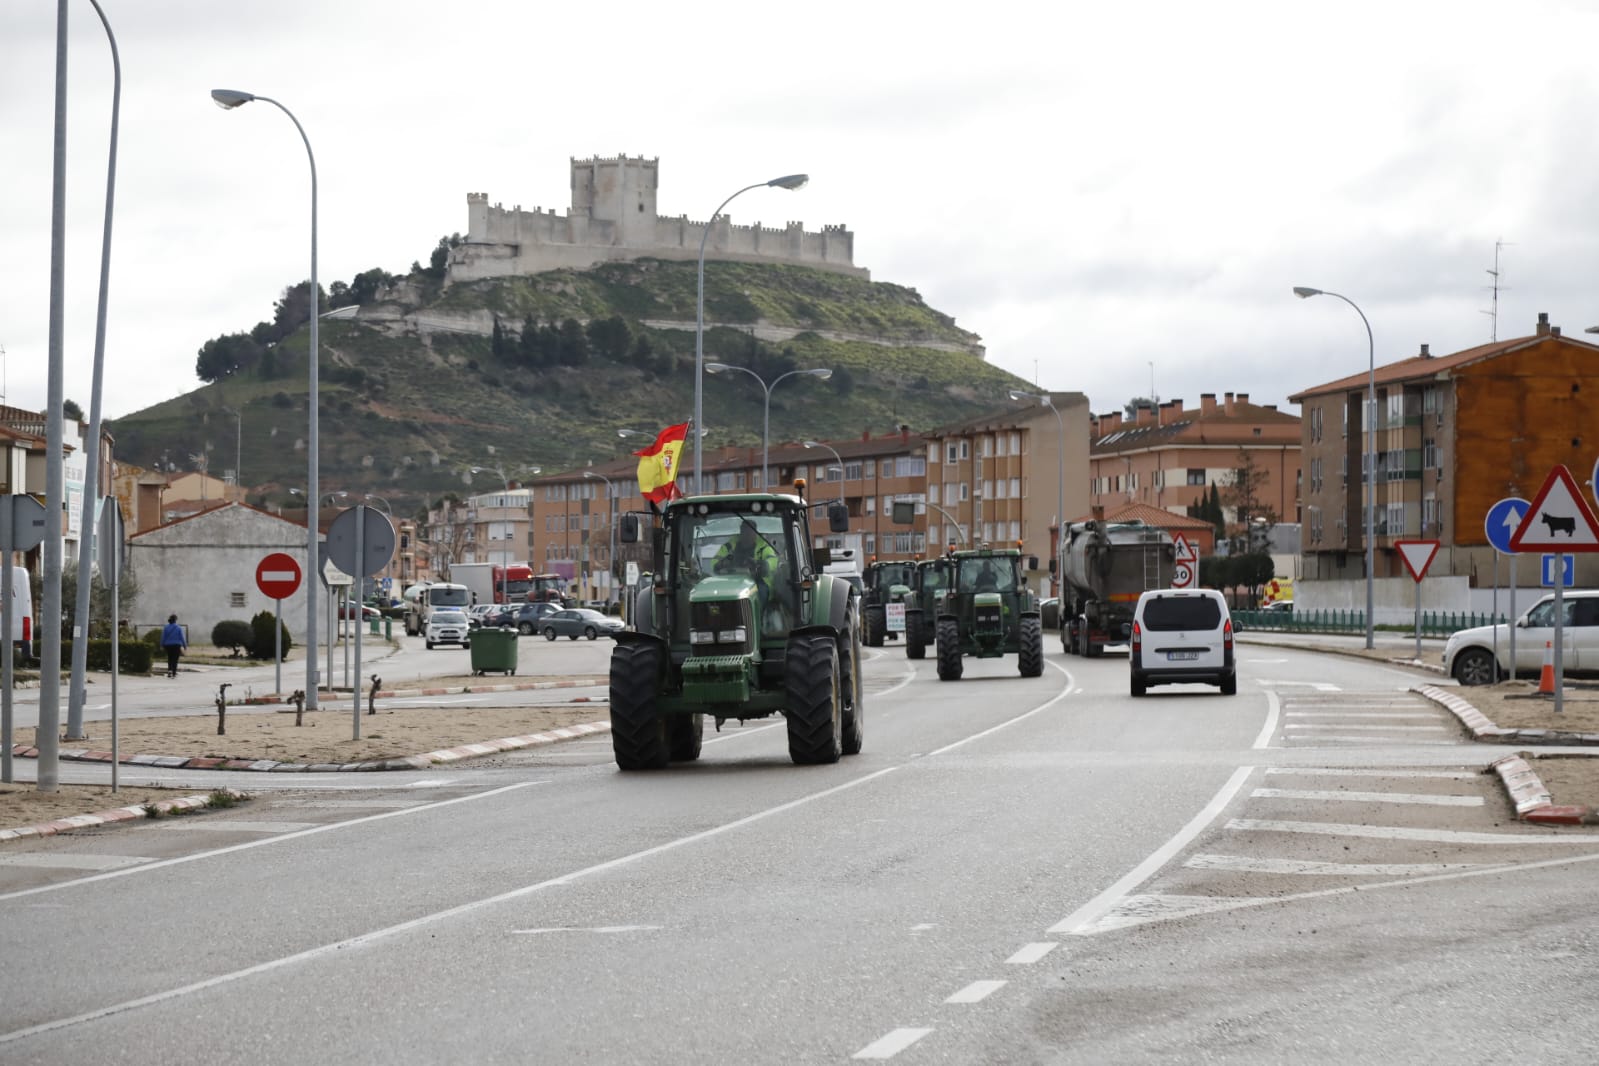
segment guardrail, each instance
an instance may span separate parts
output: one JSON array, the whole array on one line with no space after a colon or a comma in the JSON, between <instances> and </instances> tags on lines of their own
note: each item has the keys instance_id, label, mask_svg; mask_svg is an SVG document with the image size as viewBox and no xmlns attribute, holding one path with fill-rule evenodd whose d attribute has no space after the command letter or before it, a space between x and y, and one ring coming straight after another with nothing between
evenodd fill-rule
<instances>
[{"instance_id":1,"label":"guardrail","mask_svg":"<svg viewBox=\"0 0 1599 1066\"><path fill-rule=\"evenodd\" d=\"M1364 611L1293 611L1238 610L1231 613L1235 628L1240 631L1271 631L1296 633L1363 634L1365 630ZM1446 637L1460 630L1493 624L1505 624L1505 617L1474 613L1437 611L1421 613L1421 635L1427 637ZM1384 632L1398 632L1414 635L1413 626L1379 626Z\"/></svg>"}]
</instances>

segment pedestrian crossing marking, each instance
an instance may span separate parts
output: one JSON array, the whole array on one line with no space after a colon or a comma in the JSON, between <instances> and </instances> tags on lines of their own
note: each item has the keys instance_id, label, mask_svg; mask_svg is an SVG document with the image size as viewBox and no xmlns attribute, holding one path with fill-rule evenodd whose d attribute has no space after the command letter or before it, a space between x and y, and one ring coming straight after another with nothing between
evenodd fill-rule
<instances>
[{"instance_id":1,"label":"pedestrian crossing marking","mask_svg":"<svg viewBox=\"0 0 1599 1066\"><path fill-rule=\"evenodd\" d=\"M1302 800L1385 803L1444 806L1483 806L1483 798L1475 796L1442 795L1351 791L1341 790L1309 790L1260 788L1251 793L1254 798L1295 799Z\"/></svg>"}]
</instances>

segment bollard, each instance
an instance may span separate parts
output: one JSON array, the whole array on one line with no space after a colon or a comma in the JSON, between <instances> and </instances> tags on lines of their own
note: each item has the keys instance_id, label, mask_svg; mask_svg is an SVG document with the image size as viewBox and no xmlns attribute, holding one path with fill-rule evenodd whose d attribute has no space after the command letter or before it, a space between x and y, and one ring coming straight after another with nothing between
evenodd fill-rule
<instances>
[{"instance_id":1,"label":"bollard","mask_svg":"<svg viewBox=\"0 0 1599 1066\"><path fill-rule=\"evenodd\" d=\"M296 710L296 720L295 724L298 728L303 725L303 714L304 710L305 694L303 690L296 690L289 698L290 702L294 703Z\"/></svg>"},{"instance_id":2,"label":"bollard","mask_svg":"<svg viewBox=\"0 0 1599 1066\"><path fill-rule=\"evenodd\" d=\"M226 690L231 686L227 683L221 683L215 702L218 710L218 717L217 736L225 736L225 728Z\"/></svg>"},{"instance_id":3,"label":"bollard","mask_svg":"<svg viewBox=\"0 0 1599 1066\"><path fill-rule=\"evenodd\" d=\"M376 694L381 685L381 678L375 674L370 676L370 679L372 687L369 693L369 715L375 715L375 700Z\"/></svg>"}]
</instances>

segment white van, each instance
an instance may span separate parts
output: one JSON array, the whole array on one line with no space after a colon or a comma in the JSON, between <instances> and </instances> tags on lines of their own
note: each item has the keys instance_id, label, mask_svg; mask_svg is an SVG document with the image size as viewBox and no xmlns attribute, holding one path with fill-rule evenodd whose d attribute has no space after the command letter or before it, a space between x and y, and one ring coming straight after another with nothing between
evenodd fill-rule
<instances>
[{"instance_id":1,"label":"white van","mask_svg":"<svg viewBox=\"0 0 1599 1066\"><path fill-rule=\"evenodd\" d=\"M12 623L10 638L13 644L18 646L18 655L25 659L32 659L33 621L30 575L26 569L11 565Z\"/></svg>"},{"instance_id":2,"label":"white van","mask_svg":"<svg viewBox=\"0 0 1599 1066\"><path fill-rule=\"evenodd\" d=\"M1148 686L1181 683L1204 683L1218 685L1223 695L1236 695L1237 682L1234 649L1234 633L1226 601L1216 589L1165 589L1142 592L1135 608L1130 641L1130 692L1133 697L1143 697Z\"/></svg>"}]
</instances>

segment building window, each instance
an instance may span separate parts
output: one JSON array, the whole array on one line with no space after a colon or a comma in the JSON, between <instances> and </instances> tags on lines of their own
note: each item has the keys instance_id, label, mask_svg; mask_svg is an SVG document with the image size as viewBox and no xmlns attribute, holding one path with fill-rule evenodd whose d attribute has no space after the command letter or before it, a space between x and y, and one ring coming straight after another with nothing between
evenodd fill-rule
<instances>
[{"instance_id":1,"label":"building window","mask_svg":"<svg viewBox=\"0 0 1599 1066\"><path fill-rule=\"evenodd\" d=\"M1439 466L1437 445L1434 438L1425 438L1423 444L1423 468L1435 468Z\"/></svg>"},{"instance_id":2,"label":"building window","mask_svg":"<svg viewBox=\"0 0 1599 1066\"><path fill-rule=\"evenodd\" d=\"M965 461L971 457L970 446L970 442L967 438L959 441L959 458Z\"/></svg>"},{"instance_id":3,"label":"building window","mask_svg":"<svg viewBox=\"0 0 1599 1066\"><path fill-rule=\"evenodd\" d=\"M940 486L936 483L928 485L929 500L935 504L940 502Z\"/></svg>"},{"instance_id":4,"label":"building window","mask_svg":"<svg viewBox=\"0 0 1599 1066\"><path fill-rule=\"evenodd\" d=\"M1207 483L1206 470L1202 468L1187 468L1186 473L1186 486L1205 486Z\"/></svg>"},{"instance_id":5,"label":"building window","mask_svg":"<svg viewBox=\"0 0 1599 1066\"><path fill-rule=\"evenodd\" d=\"M844 469L844 479L857 481L861 479L862 475L862 464L859 460L846 463Z\"/></svg>"},{"instance_id":6,"label":"building window","mask_svg":"<svg viewBox=\"0 0 1599 1066\"><path fill-rule=\"evenodd\" d=\"M956 442L952 441L946 445L946 464L953 464L957 462L960 456L961 445Z\"/></svg>"},{"instance_id":7,"label":"building window","mask_svg":"<svg viewBox=\"0 0 1599 1066\"><path fill-rule=\"evenodd\" d=\"M876 475L876 461L872 459L868 459L864 461L863 478L874 478Z\"/></svg>"},{"instance_id":8,"label":"building window","mask_svg":"<svg viewBox=\"0 0 1599 1066\"><path fill-rule=\"evenodd\" d=\"M870 516L875 515L876 501L876 496L868 496L864 498L865 515Z\"/></svg>"},{"instance_id":9,"label":"building window","mask_svg":"<svg viewBox=\"0 0 1599 1066\"><path fill-rule=\"evenodd\" d=\"M1018 431L1012 431L1010 435L1011 441L1011 446L1010 450L1013 455L1022 455L1022 434Z\"/></svg>"},{"instance_id":10,"label":"building window","mask_svg":"<svg viewBox=\"0 0 1599 1066\"><path fill-rule=\"evenodd\" d=\"M1022 494L1021 489L1021 478L1011 478L1009 483L1010 489L1009 495L1013 498L1020 498Z\"/></svg>"},{"instance_id":11,"label":"building window","mask_svg":"<svg viewBox=\"0 0 1599 1066\"><path fill-rule=\"evenodd\" d=\"M244 608L247 606L246 601L246 593L241 591L235 591L230 593L229 604L230 608Z\"/></svg>"},{"instance_id":12,"label":"building window","mask_svg":"<svg viewBox=\"0 0 1599 1066\"><path fill-rule=\"evenodd\" d=\"M969 499L969 488L968 483L962 481L959 485L959 499L963 502Z\"/></svg>"},{"instance_id":13,"label":"building window","mask_svg":"<svg viewBox=\"0 0 1599 1066\"><path fill-rule=\"evenodd\" d=\"M924 477L926 473L926 462L921 456L902 456L897 459L895 465L895 477Z\"/></svg>"}]
</instances>

